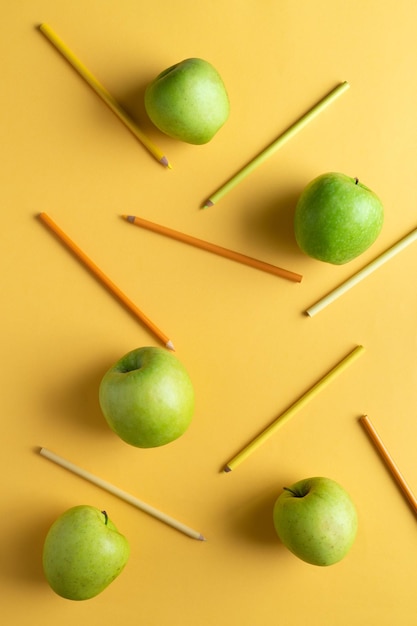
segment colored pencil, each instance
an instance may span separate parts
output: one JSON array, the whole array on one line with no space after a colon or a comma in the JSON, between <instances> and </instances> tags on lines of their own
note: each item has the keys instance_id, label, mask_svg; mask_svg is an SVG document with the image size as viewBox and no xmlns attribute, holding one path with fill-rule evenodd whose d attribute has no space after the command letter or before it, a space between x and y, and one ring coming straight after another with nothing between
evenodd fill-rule
<instances>
[{"instance_id":1,"label":"colored pencil","mask_svg":"<svg viewBox=\"0 0 417 626\"><path fill-rule=\"evenodd\" d=\"M130 223L159 234L164 235L176 240L213 253L223 257L272 274L297 282L302 281L302 276L298 274L282 268L261 261L256 259L191 236L135 216L131 216L123 215L122 217Z\"/></svg>"},{"instance_id":2,"label":"colored pencil","mask_svg":"<svg viewBox=\"0 0 417 626\"><path fill-rule=\"evenodd\" d=\"M417 499L394 460L388 451L367 415L363 415L360 420L374 444L380 455L384 461L395 480L410 504L415 513L417 514Z\"/></svg>"},{"instance_id":3,"label":"colored pencil","mask_svg":"<svg viewBox=\"0 0 417 626\"><path fill-rule=\"evenodd\" d=\"M350 365L358 357L363 353L364 347L359 345L345 357L331 370L306 392L268 427L263 431L235 456L228 462L223 471L227 473L233 470L276 432L281 427L294 416L295 413L302 408Z\"/></svg>"},{"instance_id":4,"label":"colored pencil","mask_svg":"<svg viewBox=\"0 0 417 626\"><path fill-rule=\"evenodd\" d=\"M109 107L115 114L145 147L160 163L166 167L171 168L171 164L163 153L143 132L124 110L112 95L108 91L92 74L86 67L73 53L68 47L57 35L48 24L43 23L38 27L42 33L54 46L96 93Z\"/></svg>"},{"instance_id":5,"label":"colored pencil","mask_svg":"<svg viewBox=\"0 0 417 626\"><path fill-rule=\"evenodd\" d=\"M203 208L207 208L212 206L244 179L254 170L263 163L318 115L350 87L347 81L341 83L290 127L266 148L231 178L205 201Z\"/></svg>"},{"instance_id":6,"label":"colored pencil","mask_svg":"<svg viewBox=\"0 0 417 626\"><path fill-rule=\"evenodd\" d=\"M126 308L150 330L157 338L163 342L168 349L175 350L172 341L143 313L103 272L61 229L44 211L38 215L41 220L74 254L93 274L97 278L106 286L111 293L117 297Z\"/></svg>"},{"instance_id":7,"label":"colored pencil","mask_svg":"<svg viewBox=\"0 0 417 626\"><path fill-rule=\"evenodd\" d=\"M370 263L323 298L306 310L308 316L312 317L365 278L413 242L417 240L417 229L415 229L375 259Z\"/></svg>"},{"instance_id":8,"label":"colored pencil","mask_svg":"<svg viewBox=\"0 0 417 626\"><path fill-rule=\"evenodd\" d=\"M39 451L42 456L46 458L108 492L123 500L164 523L194 539L205 541L205 537L197 531L189 527L168 515L158 510L119 488L69 461L47 449L42 447Z\"/></svg>"}]
</instances>

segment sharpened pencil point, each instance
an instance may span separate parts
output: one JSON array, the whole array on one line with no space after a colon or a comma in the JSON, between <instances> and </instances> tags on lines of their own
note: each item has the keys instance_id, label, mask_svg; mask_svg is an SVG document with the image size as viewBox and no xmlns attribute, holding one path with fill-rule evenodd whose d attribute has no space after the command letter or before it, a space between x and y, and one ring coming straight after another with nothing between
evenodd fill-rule
<instances>
[{"instance_id":1,"label":"sharpened pencil point","mask_svg":"<svg viewBox=\"0 0 417 626\"><path fill-rule=\"evenodd\" d=\"M134 223L135 217L131 215L125 215L123 216L128 222L133 223Z\"/></svg>"},{"instance_id":2,"label":"sharpened pencil point","mask_svg":"<svg viewBox=\"0 0 417 626\"><path fill-rule=\"evenodd\" d=\"M212 207L214 204L214 202L210 199L205 202L203 207L202 207L203 209Z\"/></svg>"},{"instance_id":3,"label":"sharpened pencil point","mask_svg":"<svg viewBox=\"0 0 417 626\"><path fill-rule=\"evenodd\" d=\"M225 468L223 470L224 473L230 473L232 471L230 467L229 466L225 466Z\"/></svg>"},{"instance_id":4,"label":"sharpened pencil point","mask_svg":"<svg viewBox=\"0 0 417 626\"><path fill-rule=\"evenodd\" d=\"M169 169L172 169L172 167L168 160L169 159L165 156L164 156L160 159L160 163Z\"/></svg>"},{"instance_id":5,"label":"sharpened pencil point","mask_svg":"<svg viewBox=\"0 0 417 626\"><path fill-rule=\"evenodd\" d=\"M207 541L207 540L201 533L197 539L200 541Z\"/></svg>"},{"instance_id":6,"label":"sharpened pencil point","mask_svg":"<svg viewBox=\"0 0 417 626\"><path fill-rule=\"evenodd\" d=\"M175 351L175 349L174 345L170 339L166 344L166 347L170 350Z\"/></svg>"}]
</instances>

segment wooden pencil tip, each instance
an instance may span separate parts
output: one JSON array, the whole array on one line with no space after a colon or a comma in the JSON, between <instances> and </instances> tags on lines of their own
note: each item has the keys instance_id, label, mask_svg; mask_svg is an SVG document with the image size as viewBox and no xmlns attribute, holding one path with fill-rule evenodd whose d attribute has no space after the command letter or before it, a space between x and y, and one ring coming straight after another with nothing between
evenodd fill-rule
<instances>
[{"instance_id":1,"label":"wooden pencil tip","mask_svg":"<svg viewBox=\"0 0 417 626\"><path fill-rule=\"evenodd\" d=\"M214 203L211 199L207 200L204 204L202 208L203 208L203 209L212 207L214 204Z\"/></svg>"},{"instance_id":2,"label":"wooden pencil tip","mask_svg":"<svg viewBox=\"0 0 417 626\"><path fill-rule=\"evenodd\" d=\"M230 473L232 471L230 467L226 465L224 469L223 470L224 473Z\"/></svg>"},{"instance_id":3,"label":"wooden pencil tip","mask_svg":"<svg viewBox=\"0 0 417 626\"><path fill-rule=\"evenodd\" d=\"M166 344L166 347L170 350L175 351L175 348L173 343L170 339Z\"/></svg>"},{"instance_id":4,"label":"wooden pencil tip","mask_svg":"<svg viewBox=\"0 0 417 626\"><path fill-rule=\"evenodd\" d=\"M134 223L135 217L136 216L128 215L122 215L122 218L131 223Z\"/></svg>"},{"instance_id":5,"label":"wooden pencil tip","mask_svg":"<svg viewBox=\"0 0 417 626\"><path fill-rule=\"evenodd\" d=\"M166 156L164 156L160 159L160 163L166 167L166 168L171 169L172 169L172 167L168 160Z\"/></svg>"},{"instance_id":6,"label":"wooden pencil tip","mask_svg":"<svg viewBox=\"0 0 417 626\"><path fill-rule=\"evenodd\" d=\"M197 539L197 540L201 541L205 542L203 541L207 541L207 540L202 534L200 534Z\"/></svg>"}]
</instances>

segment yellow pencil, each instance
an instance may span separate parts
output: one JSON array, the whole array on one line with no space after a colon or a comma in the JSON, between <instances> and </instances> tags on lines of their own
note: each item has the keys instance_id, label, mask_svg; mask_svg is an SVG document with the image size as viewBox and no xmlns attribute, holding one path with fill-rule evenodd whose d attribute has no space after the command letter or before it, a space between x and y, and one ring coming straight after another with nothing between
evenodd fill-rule
<instances>
[{"instance_id":1,"label":"yellow pencil","mask_svg":"<svg viewBox=\"0 0 417 626\"><path fill-rule=\"evenodd\" d=\"M129 116L111 94L107 90L91 73L77 57L72 52L67 46L56 34L49 25L44 23L39 26L40 30L45 36L55 47L74 68L96 93L109 107L124 124L159 162L166 167L171 168L171 164L163 153L143 132Z\"/></svg>"},{"instance_id":2,"label":"yellow pencil","mask_svg":"<svg viewBox=\"0 0 417 626\"><path fill-rule=\"evenodd\" d=\"M360 420L374 444L400 488L410 504L415 513L417 514L417 499L395 462L388 451L367 415L363 415Z\"/></svg>"},{"instance_id":3,"label":"yellow pencil","mask_svg":"<svg viewBox=\"0 0 417 626\"><path fill-rule=\"evenodd\" d=\"M151 331L157 338L163 342L168 349L174 350L174 346L171 340L133 303L104 273L70 238L46 213L43 212L38 215L41 220L74 254L108 289L112 294L116 296L125 307Z\"/></svg>"},{"instance_id":4,"label":"yellow pencil","mask_svg":"<svg viewBox=\"0 0 417 626\"><path fill-rule=\"evenodd\" d=\"M228 462L223 471L227 473L233 470L291 418L299 410L312 399L337 376L343 372L353 361L363 353L364 347L359 345L345 357L331 370L305 393L290 407L283 413L268 427L263 431L235 456Z\"/></svg>"},{"instance_id":5,"label":"yellow pencil","mask_svg":"<svg viewBox=\"0 0 417 626\"><path fill-rule=\"evenodd\" d=\"M259 260L194 237L138 217L123 215L122 217L130 223L151 231L167 236L171 238L204 250L211 252L223 257L272 274L278 276L297 282L301 282L302 276L298 274L271 264L266 263Z\"/></svg>"},{"instance_id":6,"label":"yellow pencil","mask_svg":"<svg viewBox=\"0 0 417 626\"><path fill-rule=\"evenodd\" d=\"M205 542L205 537L199 532L189 527L168 515L162 512L106 481L98 477L69 461L47 449L42 447L38 452L44 457L101 488L134 506L164 523L187 535L192 538Z\"/></svg>"},{"instance_id":7,"label":"yellow pencil","mask_svg":"<svg viewBox=\"0 0 417 626\"><path fill-rule=\"evenodd\" d=\"M277 139L239 171L220 188L204 203L203 208L207 208L212 206L231 190L255 169L266 160L302 129L337 98L349 88L349 83L346 81L340 84L281 135Z\"/></svg>"}]
</instances>

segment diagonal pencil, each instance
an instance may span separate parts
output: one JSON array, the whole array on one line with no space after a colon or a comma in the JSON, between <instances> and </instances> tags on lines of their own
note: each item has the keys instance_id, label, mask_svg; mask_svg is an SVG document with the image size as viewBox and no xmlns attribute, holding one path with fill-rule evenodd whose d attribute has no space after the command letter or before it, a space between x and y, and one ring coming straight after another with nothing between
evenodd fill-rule
<instances>
[{"instance_id":1,"label":"diagonal pencil","mask_svg":"<svg viewBox=\"0 0 417 626\"><path fill-rule=\"evenodd\" d=\"M138 319L160 340L163 342L168 349L174 350L174 346L172 342L115 284L104 273L70 238L45 212L39 213L39 218L74 254L91 272L94 276L100 280L103 285L107 287L110 292L117 297L122 304Z\"/></svg>"},{"instance_id":2,"label":"diagonal pencil","mask_svg":"<svg viewBox=\"0 0 417 626\"><path fill-rule=\"evenodd\" d=\"M211 252L223 257L272 274L297 282L301 282L302 276L298 274L276 266L222 247L217 245L194 237L138 217L123 215L122 217L130 223L151 231L167 236L171 238L204 250Z\"/></svg>"},{"instance_id":3,"label":"diagonal pencil","mask_svg":"<svg viewBox=\"0 0 417 626\"><path fill-rule=\"evenodd\" d=\"M260 446L282 426L293 417L294 414L303 407L340 374L355 360L363 353L364 347L359 345L347 355L323 377L306 392L293 404L244 448L234 457L228 462L223 471L227 473L233 470Z\"/></svg>"},{"instance_id":4,"label":"diagonal pencil","mask_svg":"<svg viewBox=\"0 0 417 626\"><path fill-rule=\"evenodd\" d=\"M96 93L144 146L160 163L166 167L171 168L171 164L161 150L151 141L128 115L112 95L108 91L92 74L86 67L73 53L63 41L57 35L48 24L43 23L38 27L42 33L54 46Z\"/></svg>"},{"instance_id":5,"label":"diagonal pencil","mask_svg":"<svg viewBox=\"0 0 417 626\"><path fill-rule=\"evenodd\" d=\"M348 279L313 305L306 310L306 314L310 317L315 315L361 281L412 243L417 241L417 229L415 229L401 239Z\"/></svg>"},{"instance_id":6,"label":"diagonal pencil","mask_svg":"<svg viewBox=\"0 0 417 626\"><path fill-rule=\"evenodd\" d=\"M391 473L411 506L415 514L417 514L417 499L397 465L390 454L372 423L367 415L360 417L360 421L364 427Z\"/></svg>"},{"instance_id":7,"label":"diagonal pencil","mask_svg":"<svg viewBox=\"0 0 417 626\"><path fill-rule=\"evenodd\" d=\"M168 515L160 511L110 483L67 460L51 451L42 447L39 452L42 456L90 482L125 501L162 522L190 537L201 541L205 541L205 537L199 532L189 527Z\"/></svg>"},{"instance_id":8,"label":"diagonal pencil","mask_svg":"<svg viewBox=\"0 0 417 626\"><path fill-rule=\"evenodd\" d=\"M254 170L264 162L311 121L333 102L337 98L349 88L349 83L346 81L340 84L290 127L266 148L231 178L205 201L203 208L207 208L212 206L216 203Z\"/></svg>"}]
</instances>

